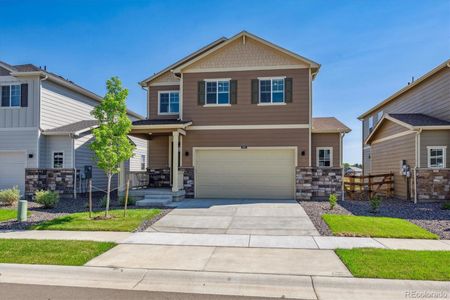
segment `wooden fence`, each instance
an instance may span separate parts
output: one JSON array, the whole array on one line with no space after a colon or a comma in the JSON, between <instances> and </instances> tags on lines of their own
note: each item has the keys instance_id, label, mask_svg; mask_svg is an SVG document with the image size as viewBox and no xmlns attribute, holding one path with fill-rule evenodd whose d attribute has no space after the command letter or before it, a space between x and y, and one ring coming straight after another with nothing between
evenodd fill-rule
<instances>
[{"instance_id":1,"label":"wooden fence","mask_svg":"<svg viewBox=\"0 0 450 300\"><path fill-rule=\"evenodd\" d=\"M380 196L386 198L391 198L394 193L394 173L386 173L384 174L380 174L362 175L358 176L354 175L349 175L344 177L344 190L346 195L349 199L356 200L367 200L374 196Z\"/></svg>"}]
</instances>

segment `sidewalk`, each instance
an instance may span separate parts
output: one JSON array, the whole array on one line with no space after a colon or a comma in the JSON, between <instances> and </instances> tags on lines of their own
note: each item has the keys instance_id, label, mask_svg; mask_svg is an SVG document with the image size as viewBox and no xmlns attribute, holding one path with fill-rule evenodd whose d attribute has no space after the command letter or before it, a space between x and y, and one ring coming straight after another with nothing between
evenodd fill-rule
<instances>
[{"instance_id":1,"label":"sidewalk","mask_svg":"<svg viewBox=\"0 0 450 300\"><path fill-rule=\"evenodd\" d=\"M343 278L320 276L298 276L263 274L256 274L167 270L123 269L92 267L75 267L30 265L0 264L0 283L11 283L80 287L106 288L122 290L174 292L204 294L286 298L303 299L340 300L404 299L412 293L434 293L444 299L450 295L450 282L395 280ZM424 296L420 299L429 299ZM436 295L433 299L439 299Z\"/></svg>"},{"instance_id":2,"label":"sidewalk","mask_svg":"<svg viewBox=\"0 0 450 300\"><path fill-rule=\"evenodd\" d=\"M331 250L339 248L375 248L415 250L435 250L450 251L450 240L401 239L389 238L340 237L326 236L284 236L236 234L203 234L181 233L146 232L131 233L125 232L116 232L74 231L26 230L24 231L6 231L0 232L0 238L21 239L42 239L108 241L125 244L192 246L229 247L260 248L314 249L327 250Z\"/></svg>"}]
</instances>

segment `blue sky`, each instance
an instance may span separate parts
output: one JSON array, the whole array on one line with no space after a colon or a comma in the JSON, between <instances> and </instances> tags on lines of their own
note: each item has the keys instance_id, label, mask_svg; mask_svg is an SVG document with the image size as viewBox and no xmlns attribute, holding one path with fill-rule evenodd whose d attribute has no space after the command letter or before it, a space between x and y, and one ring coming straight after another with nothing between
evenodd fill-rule
<instances>
[{"instance_id":1,"label":"blue sky","mask_svg":"<svg viewBox=\"0 0 450 300\"><path fill-rule=\"evenodd\" d=\"M221 36L229 37L244 29L322 64L321 70L313 84L313 116L336 116L354 130L345 139L345 161L353 163L361 161L361 127L357 116L405 85L413 76L418 77L450 57L450 1L263 1L91 1L10 1L0 0L2 15L0 19L0 59L11 64L32 63L39 66L47 66L48 70L59 74L101 95L105 92L104 81L114 75L119 76L130 91L128 106L138 113L145 114L145 92L138 86L137 82Z\"/></svg>"}]
</instances>

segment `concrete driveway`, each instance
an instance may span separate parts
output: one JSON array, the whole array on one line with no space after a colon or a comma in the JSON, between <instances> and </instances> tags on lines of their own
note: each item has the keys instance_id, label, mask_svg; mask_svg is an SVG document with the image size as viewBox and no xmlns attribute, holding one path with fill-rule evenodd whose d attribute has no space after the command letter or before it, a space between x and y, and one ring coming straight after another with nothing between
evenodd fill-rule
<instances>
[{"instance_id":1,"label":"concrete driveway","mask_svg":"<svg viewBox=\"0 0 450 300\"><path fill-rule=\"evenodd\" d=\"M184 201L179 203L178 207L153 225L148 231L152 231L176 233L236 234L267 235L295 236L320 235L301 206L295 200L238 200L230 199L222 200L218 199L204 200L195 199L195 200Z\"/></svg>"}]
</instances>

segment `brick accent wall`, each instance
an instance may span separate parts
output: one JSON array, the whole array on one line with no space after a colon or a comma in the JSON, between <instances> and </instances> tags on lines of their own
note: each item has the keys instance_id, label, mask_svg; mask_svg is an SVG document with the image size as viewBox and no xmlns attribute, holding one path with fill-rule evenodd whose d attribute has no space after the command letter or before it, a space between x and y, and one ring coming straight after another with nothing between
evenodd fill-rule
<instances>
[{"instance_id":1,"label":"brick accent wall","mask_svg":"<svg viewBox=\"0 0 450 300\"><path fill-rule=\"evenodd\" d=\"M73 196L74 188L74 179L75 169L49 169L33 168L29 168L25 170L25 195L27 199L33 199L34 193L38 190L47 190L56 191L62 195Z\"/></svg>"},{"instance_id":2,"label":"brick accent wall","mask_svg":"<svg viewBox=\"0 0 450 300\"><path fill-rule=\"evenodd\" d=\"M161 169L150 169L148 170L149 176L149 187L159 188L160 187L170 187L170 181L171 183L170 174L170 169L168 168L163 168Z\"/></svg>"},{"instance_id":3,"label":"brick accent wall","mask_svg":"<svg viewBox=\"0 0 450 300\"><path fill-rule=\"evenodd\" d=\"M417 182L417 198L419 201L423 201L450 200L450 169L432 169L420 168L416 170Z\"/></svg>"},{"instance_id":4,"label":"brick accent wall","mask_svg":"<svg viewBox=\"0 0 450 300\"><path fill-rule=\"evenodd\" d=\"M195 189L194 191L195 186L194 169L195 168L181 168L179 169L184 171L183 183L185 192L185 198L194 198L195 194Z\"/></svg>"},{"instance_id":5,"label":"brick accent wall","mask_svg":"<svg viewBox=\"0 0 450 300\"><path fill-rule=\"evenodd\" d=\"M296 200L304 200L327 199L331 193L335 193L340 199L342 196L342 188L343 172L342 168L330 168L308 167L296 167Z\"/></svg>"}]
</instances>

